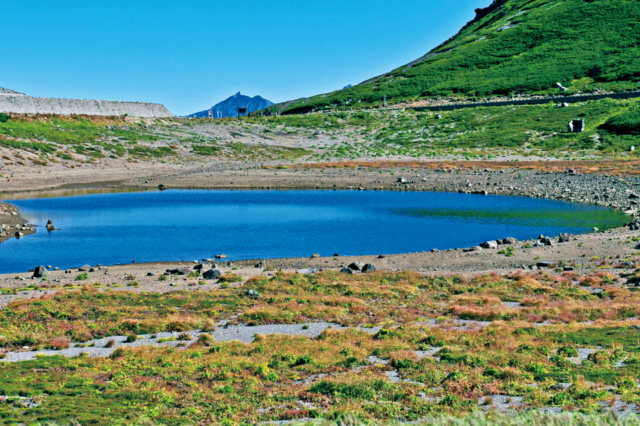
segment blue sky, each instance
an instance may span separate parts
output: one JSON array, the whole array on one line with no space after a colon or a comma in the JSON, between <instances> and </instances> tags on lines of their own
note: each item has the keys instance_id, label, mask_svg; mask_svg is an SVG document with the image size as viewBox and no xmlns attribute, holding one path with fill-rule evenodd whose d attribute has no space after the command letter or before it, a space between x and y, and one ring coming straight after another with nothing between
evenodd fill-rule
<instances>
[{"instance_id":1,"label":"blue sky","mask_svg":"<svg viewBox=\"0 0 640 426\"><path fill-rule=\"evenodd\" d=\"M158 102L166 105L174 114L183 115L205 109L239 91L249 95L261 95L275 102L323 93L358 83L416 59L457 32L461 26L473 18L475 8L487 6L491 0L248 0L244 1L198 0L179 1L115 0L92 1L82 0L35 0L31 1L3 2L0 30L0 86L26 93L33 96Z\"/></svg>"}]
</instances>

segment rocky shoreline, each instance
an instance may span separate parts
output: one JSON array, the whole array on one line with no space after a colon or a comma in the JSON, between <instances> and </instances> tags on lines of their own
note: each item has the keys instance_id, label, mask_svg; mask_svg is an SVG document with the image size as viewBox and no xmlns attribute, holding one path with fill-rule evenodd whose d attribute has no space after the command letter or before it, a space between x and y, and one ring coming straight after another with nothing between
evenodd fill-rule
<instances>
[{"instance_id":1,"label":"rocky shoreline","mask_svg":"<svg viewBox=\"0 0 640 426\"><path fill-rule=\"evenodd\" d=\"M89 175L83 182L68 184L63 183L55 189L137 190L178 189L257 190L366 190L399 191L451 192L484 195L522 196L588 204L619 210L629 215L630 219L638 215L640 204L640 177L582 173L569 169L563 173L526 170L515 167L509 169L432 168L426 162L424 167L411 168L403 167L381 168L369 167L347 168L313 168L300 165L289 168L260 168L256 165L217 165L167 174L157 174L109 182L92 182ZM13 237L11 230L27 235L35 233L35 227L19 216L17 207L0 202L0 213L7 212L13 219L5 224L9 226L0 242ZM12 194L28 194L38 190L21 189Z\"/></svg>"},{"instance_id":2,"label":"rocky shoreline","mask_svg":"<svg viewBox=\"0 0 640 426\"><path fill-rule=\"evenodd\" d=\"M27 220L20 216L19 209L11 204L0 202L0 243L11 238L21 238L27 235L34 234L36 231L36 226L29 224Z\"/></svg>"}]
</instances>

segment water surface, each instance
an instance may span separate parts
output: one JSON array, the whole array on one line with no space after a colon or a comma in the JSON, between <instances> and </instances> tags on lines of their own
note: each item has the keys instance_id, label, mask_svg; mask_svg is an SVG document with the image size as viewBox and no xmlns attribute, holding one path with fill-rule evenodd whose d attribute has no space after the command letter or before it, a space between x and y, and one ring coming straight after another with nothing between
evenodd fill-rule
<instances>
[{"instance_id":1,"label":"water surface","mask_svg":"<svg viewBox=\"0 0 640 426\"><path fill-rule=\"evenodd\" d=\"M620 226L628 219L620 212L594 206L531 198L444 193L362 191L227 191L172 190L162 192L114 193L61 197L12 200L32 222L42 226L50 219L62 230L50 233L43 229L20 240L12 239L0 245L0 273L23 271L41 264L68 268L84 265L203 259L225 252L231 259L247 259L309 256L316 252L329 257L336 253L343 255L388 254L472 246L491 239L510 237L527 240L541 234L556 236L559 232L580 233L595 227L602 229Z\"/></svg>"}]
</instances>

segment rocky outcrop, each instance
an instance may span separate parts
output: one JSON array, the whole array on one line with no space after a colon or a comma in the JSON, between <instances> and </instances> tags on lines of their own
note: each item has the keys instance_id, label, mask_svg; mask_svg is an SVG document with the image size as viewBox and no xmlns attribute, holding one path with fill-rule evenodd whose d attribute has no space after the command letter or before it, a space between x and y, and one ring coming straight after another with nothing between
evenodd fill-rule
<instances>
[{"instance_id":1,"label":"rocky outcrop","mask_svg":"<svg viewBox=\"0 0 640 426\"><path fill-rule=\"evenodd\" d=\"M160 104L136 102L90 100L45 98L32 97L9 90L0 88L0 112L10 113L29 114L83 115L120 116L126 115L134 117L172 117L171 112L164 106Z\"/></svg>"}]
</instances>

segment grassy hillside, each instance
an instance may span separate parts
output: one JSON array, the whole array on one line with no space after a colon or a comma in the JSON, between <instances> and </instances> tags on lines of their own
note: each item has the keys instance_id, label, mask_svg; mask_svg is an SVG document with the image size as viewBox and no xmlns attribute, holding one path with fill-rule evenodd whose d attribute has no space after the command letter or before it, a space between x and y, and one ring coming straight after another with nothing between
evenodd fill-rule
<instances>
[{"instance_id":1,"label":"grassy hillside","mask_svg":"<svg viewBox=\"0 0 640 426\"><path fill-rule=\"evenodd\" d=\"M640 33L640 3L635 0L495 0L503 5L486 9L455 36L420 59L389 73L348 89L293 102L286 106L285 112L303 112L313 109L344 105L357 106L381 105L384 94L392 102L439 97L479 98L517 94L554 95L602 90L621 91L640 88L640 48L636 42ZM553 86L558 82L570 90L565 92Z\"/></svg>"},{"instance_id":2,"label":"grassy hillside","mask_svg":"<svg viewBox=\"0 0 640 426\"><path fill-rule=\"evenodd\" d=\"M570 159L591 157L638 158L639 150L631 151L632 146L639 147L638 134L640 130L640 99L622 100L606 99L572 104L568 107L557 108L556 104L508 106L473 108L438 113L394 110L342 111L320 114L244 118L247 123L269 127L284 126L288 129L297 129L301 134L311 129L335 136L346 135L349 140L329 146L319 146L311 158L318 161L355 160L369 157L384 159L400 156L425 160L456 156L462 159L491 159L497 156L521 155ZM585 120L586 128L583 133L569 133L567 124L574 119Z\"/></svg>"}]
</instances>

